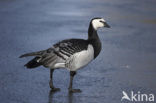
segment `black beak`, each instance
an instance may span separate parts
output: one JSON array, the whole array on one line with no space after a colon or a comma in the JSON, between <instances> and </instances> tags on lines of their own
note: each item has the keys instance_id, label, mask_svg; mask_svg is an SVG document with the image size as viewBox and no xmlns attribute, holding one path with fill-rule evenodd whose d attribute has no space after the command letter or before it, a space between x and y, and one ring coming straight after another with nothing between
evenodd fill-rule
<instances>
[{"instance_id":1,"label":"black beak","mask_svg":"<svg viewBox=\"0 0 156 103\"><path fill-rule=\"evenodd\" d=\"M102 21L99 22L102 22L104 25L104 27L110 28L110 27L106 22Z\"/></svg>"},{"instance_id":2,"label":"black beak","mask_svg":"<svg viewBox=\"0 0 156 103\"><path fill-rule=\"evenodd\" d=\"M104 23L104 27L110 28L110 27L105 21Z\"/></svg>"}]
</instances>

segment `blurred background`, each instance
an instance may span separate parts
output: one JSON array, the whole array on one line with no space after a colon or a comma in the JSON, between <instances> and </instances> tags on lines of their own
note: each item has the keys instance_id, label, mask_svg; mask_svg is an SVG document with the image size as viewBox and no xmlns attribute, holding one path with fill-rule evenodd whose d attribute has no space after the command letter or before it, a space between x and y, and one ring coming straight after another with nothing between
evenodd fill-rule
<instances>
[{"instance_id":1,"label":"blurred background","mask_svg":"<svg viewBox=\"0 0 156 103\"><path fill-rule=\"evenodd\" d=\"M154 0L76 0L10 0L0 0L0 101L3 103L120 103L123 90L129 93L131 91L145 93L156 93L156 83L155 81L156 75L156 1ZM103 48L98 58L83 69L79 70L74 79L74 88L79 88L83 91L82 93L68 94L69 75L69 71L62 69L56 70L54 73L54 85L61 88L61 92L52 93L50 92L49 83L49 70L43 67L30 70L26 69L23 65L32 57L22 59L18 58L21 54L29 52L37 51L51 47L55 43L61 40L69 38L87 38L87 32L90 20L94 17L103 17L111 27L110 29L100 29L98 33L102 42Z\"/></svg>"}]
</instances>

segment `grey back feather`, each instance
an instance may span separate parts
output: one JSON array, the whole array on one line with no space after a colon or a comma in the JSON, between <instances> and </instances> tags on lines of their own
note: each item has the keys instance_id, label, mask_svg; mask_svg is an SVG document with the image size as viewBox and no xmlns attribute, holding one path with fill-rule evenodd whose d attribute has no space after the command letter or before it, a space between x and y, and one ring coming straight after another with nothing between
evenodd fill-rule
<instances>
[{"instance_id":1,"label":"grey back feather","mask_svg":"<svg viewBox=\"0 0 156 103\"><path fill-rule=\"evenodd\" d=\"M43 53L47 51L45 50L41 50L43 51L33 52L24 54L19 57L20 58L21 58L29 56L39 56L43 54Z\"/></svg>"}]
</instances>

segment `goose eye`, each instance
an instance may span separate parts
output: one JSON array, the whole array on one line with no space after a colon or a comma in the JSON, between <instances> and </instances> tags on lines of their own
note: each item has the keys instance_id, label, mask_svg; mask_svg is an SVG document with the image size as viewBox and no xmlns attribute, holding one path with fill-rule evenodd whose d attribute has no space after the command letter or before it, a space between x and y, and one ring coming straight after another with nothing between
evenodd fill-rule
<instances>
[{"instance_id":1,"label":"goose eye","mask_svg":"<svg viewBox=\"0 0 156 103\"><path fill-rule=\"evenodd\" d=\"M105 22L100 20L101 23L103 23Z\"/></svg>"}]
</instances>

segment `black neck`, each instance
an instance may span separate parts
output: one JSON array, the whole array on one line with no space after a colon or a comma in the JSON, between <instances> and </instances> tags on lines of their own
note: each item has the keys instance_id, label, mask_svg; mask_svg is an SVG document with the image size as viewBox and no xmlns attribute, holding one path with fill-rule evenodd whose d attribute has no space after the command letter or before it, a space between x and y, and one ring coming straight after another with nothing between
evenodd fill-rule
<instances>
[{"instance_id":1,"label":"black neck","mask_svg":"<svg viewBox=\"0 0 156 103\"><path fill-rule=\"evenodd\" d=\"M88 40L95 39L99 39L97 32L97 30L95 30L91 22L88 29Z\"/></svg>"},{"instance_id":2,"label":"black neck","mask_svg":"<svg viewBox=\"0 0 156 103\"><path fill-rule=\"evenodd\" d=\"M93 45L94 51L94 58L96 58L99 54L101 50L101 42L98 36L97 31L98 30L95 30L92 24L93 23L90 23L88 31L88 41L91 42L89 43Z\"/></svg>"}]
</instances>

